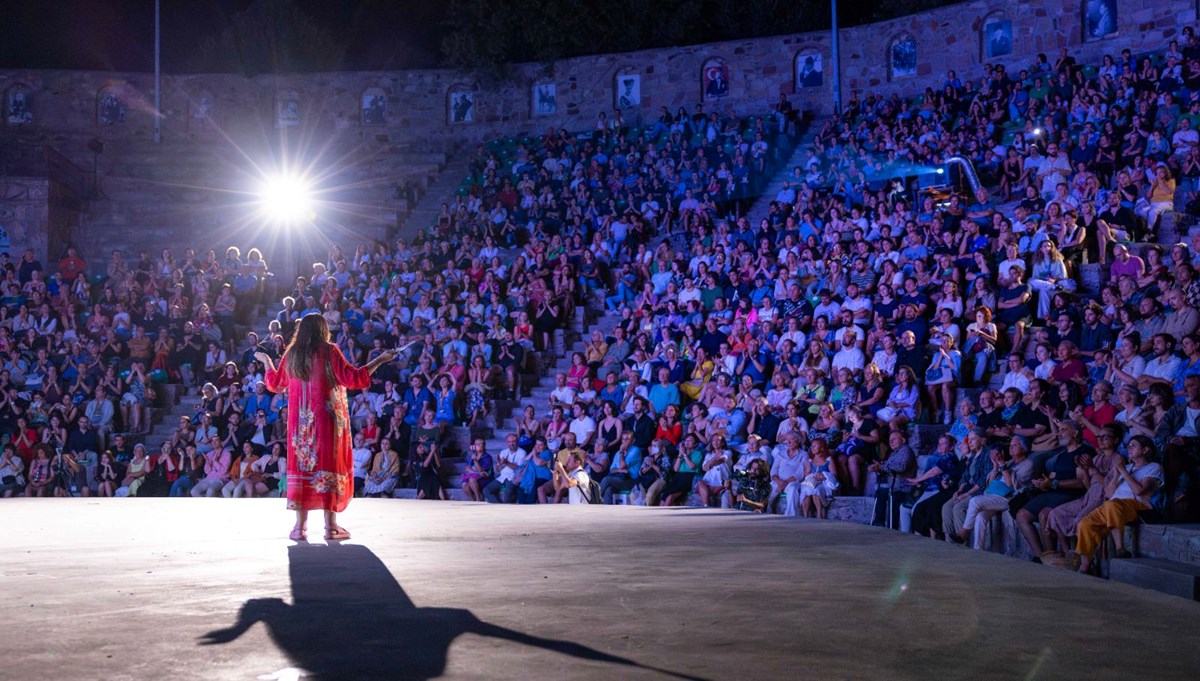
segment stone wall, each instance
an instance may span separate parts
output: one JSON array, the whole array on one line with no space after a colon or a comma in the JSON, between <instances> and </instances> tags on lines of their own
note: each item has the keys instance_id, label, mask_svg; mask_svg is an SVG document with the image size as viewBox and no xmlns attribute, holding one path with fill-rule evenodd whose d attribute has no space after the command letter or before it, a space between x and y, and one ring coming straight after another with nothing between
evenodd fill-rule
<instances>
[{"instance_id":1,"label":"stone wall","mask_svg":"<svg viewBox=\"0 0 1200 681\"><path fill-rule=\"evenodd\" d=\"M26 248L32 248L37 256L45 263L50 249L51 222L50 218L51 196L51 182L45 177L2 177L0 181L0 228L7 237L8 245L0 244L0 251L8 251L14 262L19 259Z\"/></svg>"},{"instance_id":2,"label":"stone wall","mask_svg":"<svg viewBox=\"0 0 1200 681\"><path fill-rule=\"evenodd\" d=\"M600 112L612 112L628 76L636 76L641 103L624 109L628 122L650 124L662 107L691 109L703 100L710 111L743 113L765 112L785 92L798 107L822 114L832 110L832 56L828 30L767 38L570 59L551 65L514 65L511 79L503 82L451 70L328 73L247 78L228 75L168 75L163 78L161 125L164 140L189 148L235 144L249 159L267 158L283 141L294 150L369 144L432 150L553 127L590 129ZM1196 0L976 0L889 21L841 31L842 98L856 91L916 93L927 87L939 87L950 68L964 78L978 78L984 61L1007 63L1013 70L1029 65L1039 51L1053 59L1061 47L1087 62L1128 48L1136 52L1162 48L1196 17ZM153 134L153 79L150 73L123 73L0 70L1 135L14 133L50 143L84 167L92 165L86 142L97 136L109 144L108 156L146 147ZM1117 14L1102 38L1085 41L1085 6L1104 6ZM985 28L990 36L997 25L1010 27L1005 56L986 58ZM727 77L721 97L708 99L702 80L717 72ZM823 72L819 77L803 76L800 68L809 56ZM455 104L470 101L462 123L451 122Z\"/></svg>"},{"instance_id":3,"label":"stone wall","mask_svg":"<svg viewBox=\"0 0 1200 681\"><path fill-rule=\"evenodd\" d=\"M420 144L443 141L473 141L518 131L539 131L551 125L577 129L591 127L599 111L611 111L616 104L618 75L633 74L640 78L641 105L629 109L626 118L652 121L662 106L691 108L703 98L702 74L711 67L728 72L727 96L709 102L710 110L748 112L766 110L783 92L793 96L795 104L819 113L831 110L833 80L825 70L820 86L799 88L798 66L808 55L827 70L832 66L828 31L572 59L549 65L516 65L510 82L497 82L472 74L446 70L334 73L244 78L226 75L165 76L161 126L167 138L213 140L261 137L283 118L305 133L370 138L385 134L393 142ZM1116 4L1115 31L1101 39L1085 42L1083 7L1089 0L975 0L899 19L842 30L843 98L856 90L912 92L941 84L946 70L955 69L961 77L978 77L984 61L1004 62L1015 68L1027 65L1039 51L1054 56L1063 46L1087 60L1128 47L1135 52L1159 48L1196 17L1196 0L1091 0ZM150 139L153 125L152 76L147 73L28 71L0 71L0 91L23 94L33 123L15 125L24 115L4 116L8 126L114 138ZM1011 54L985 60L984 27L1011 21ZM451 105L465 92L472 102L468 123L451 124ZM552 85L556 106L539 116L535 87ZM916 54L898 68L890 58L894 44L910 40ZM382 108L364 108L363 99Z\"/></svg>"}]
</instances>

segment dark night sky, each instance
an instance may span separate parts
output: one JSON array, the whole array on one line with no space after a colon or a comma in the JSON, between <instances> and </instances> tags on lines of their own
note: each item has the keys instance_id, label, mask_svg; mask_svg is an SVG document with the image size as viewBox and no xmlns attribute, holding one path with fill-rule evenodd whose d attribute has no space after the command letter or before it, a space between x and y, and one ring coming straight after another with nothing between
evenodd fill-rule
<instances>
[{"instance_id":1,"label":"dark night sky","mask_svg":"<svg viewBox=\"0 0 1200 681\"><path fill-rule=\"evenodd\" d=\"M27 68L148 71L153 67L153 0L0 0L0 68ZM445 21L450 0L294 0L297 5L347 47L342 69L386 69L440 67L442 39L451 29ZM220 33L228 24L228 16L251 5L251 0L163 0L163 66L165 71L186 71L189 56L205 38ZM842 25L849 26L881 12L892 16L948 3L954 0L840 0ZM722 38L697 31L693 42L700 43ZM795 0L799 3L814 3L827 7L826 0ZM815 16L824 17L828 10L818 6ZM819 30L829 25L823 22L810 28Z\"/></svg>"},{"instance_id":2,"label":"dark night sky","mask_svg":"<svg viewBox=\"0 0 1200 681\"><path fill-rule=\"evenodd\" d=\"M153 65L153 0L0 0L0 67L65 68L107 70L150 70ZM362 0L355 2L296 0L299 6L348 45L346 68L359 68L372 61L393 68L407 66L431 66L438 57L446 0ZM250 0L162 0L163 64L166 70L182 70L189 53L204 37L221 32L229 15L250 5ZM400 44L408 49L401 55L383 53L387 46Z\"/></svg>"}]
</instances>

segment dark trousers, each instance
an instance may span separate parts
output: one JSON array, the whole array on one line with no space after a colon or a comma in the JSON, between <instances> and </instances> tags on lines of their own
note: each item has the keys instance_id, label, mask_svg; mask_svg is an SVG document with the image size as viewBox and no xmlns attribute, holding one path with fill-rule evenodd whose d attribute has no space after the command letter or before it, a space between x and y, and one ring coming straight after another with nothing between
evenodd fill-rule
<instances>
[{"instance_id":1,"label":"dark trousers","mask_svg":"<svg viewBox=\"0 0 1200 681\"><path fill-rule=\"evenodd\" d=\"M908 496L908 490L898 490L893 493L890 487L882 487L875 490L876 500L872 525L878 527L887 527L891 529L900 529L900 510L902 503Z\"/></svg>"},{"instance_id":2,"label":"dark trousers","mask_svg":"<svg viewBox=\"0 0 1200 681\"><path fill-rule=\"evenodd\" d=\"M943 534L942 519L942 506L953 497L954 489L944 489L916 505L913 510L912 521L912 532L928 537L931 531L939 535Z\"/></svg>"},{"instance_id":3,"label":"dark trousers","mask_svg":"<svg viewBox=\"0 0 1200 681\"><path fill-rule=\"evenodd\" d=\"M1163 451L1165 509L1169 522L1194 522L1200 513L1200 454L1200 438L1189 437L1180 445L1168 444Z\"/></svg>"}]
</instances>

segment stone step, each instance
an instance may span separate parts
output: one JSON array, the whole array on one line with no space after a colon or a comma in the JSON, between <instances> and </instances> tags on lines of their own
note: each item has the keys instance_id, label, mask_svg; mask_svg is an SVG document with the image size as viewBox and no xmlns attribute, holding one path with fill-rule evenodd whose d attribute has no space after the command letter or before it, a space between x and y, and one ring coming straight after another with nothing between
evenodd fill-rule
<instances>
[{"instance_id":1,"label":"stone step","mask_svg":"<svg viewBox=\"0 0 1200 681\"><path fill-rule=\"evenodd\" d=\"M1157 558L1111 559L1109 566L1109 578L1114 581L1149 589L1195 601L1200 601L1200 566L1183 564Z\"/></svg>"},{"instance_id":2,"label":"stone step","mask_svg":"<svg viewBox=\"0 0 1200 681\"><path fill-rule=\"evenodd\" d=\"M446 488L445 491L449 501L468 502L472 501L462 489L455 488ZM417 496L417 490L412 488L398 488L393 491L393 498L416 500Z\"/></svg>"},{"instance_id":3,"label":"stone step","mask_svg":"<svg viewBox=\"0 0 1200 681\"><path fill-rule=\"evenodd\" d=\"M1191 524L1166 525L1162 524L1137 524L1136 542L1133 546L1139 556L1161 559L1192 566L1200 567L1200 525Z\"/></svg>"}]
</instances>

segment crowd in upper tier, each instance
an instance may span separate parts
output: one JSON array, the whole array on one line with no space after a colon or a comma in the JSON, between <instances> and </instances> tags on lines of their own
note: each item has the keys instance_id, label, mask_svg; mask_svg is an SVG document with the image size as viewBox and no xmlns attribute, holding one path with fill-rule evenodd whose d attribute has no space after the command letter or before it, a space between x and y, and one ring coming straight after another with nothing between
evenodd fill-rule
<instances>
[{"instance_id":1,"label":"crowd in upper tier","mask_svg":"<svg viewBox=\"0 0 1200 681\"><path fill-rule=\"evenodd\" d=\"M736 119L697 110L668 112L642 127L603 115L588 132L502 140L480 147L459 195L418 240L337 252L294 286L268 340L249 344L277 355L298 315L313 310L326 316L347 359L362 363L386 348L409 345L404 364L379 370L371 389L351 399L357 477L364 494L390 494L398 484L417 484L422 497L443 497L442 445L447 426L476 423L497 396L514 394L536 351L555 351L555 335L578 305L595 301L621 313L616 329L590 332L546 402L525 410L500 451L472 444L460 485L472 498L524 502L628 498L637 503L683 504L694 492L702 503L823 517L835 495L879 494L878 521L922 534L982 544L986 519L1008 515L1036 555L1075 548L1084 570L1104 533L1143 513L1184 521L1200 512L1200 280L1200 238L1184 238L1200 185L1200 45L1192 28L1151 55L1108 55L1098 64L1079 65L1067 50L1017 69L991 64L973 81L948 73L943 86L912 98L859 94L813 135L811 148L755 225L740 212L769 181L798 130L786 96L770 116ZM173 444L198 455L175 465L193 494L227 492L264 493L275 479L252 472L278 443L281 399L261 392L259 368L245 355L229 371L204 361L204 413L182 425ZM952 155L972 159L983 184L968 197L893 188L892 176L943 165ZM175 279L175 267L148 273ZM920 435L940 433L936 446Z\"/></svg>"}]
</instances>

